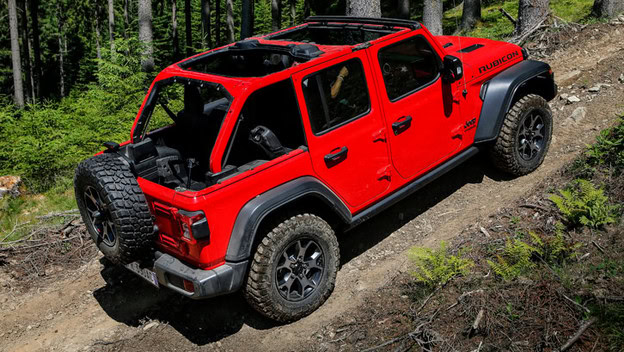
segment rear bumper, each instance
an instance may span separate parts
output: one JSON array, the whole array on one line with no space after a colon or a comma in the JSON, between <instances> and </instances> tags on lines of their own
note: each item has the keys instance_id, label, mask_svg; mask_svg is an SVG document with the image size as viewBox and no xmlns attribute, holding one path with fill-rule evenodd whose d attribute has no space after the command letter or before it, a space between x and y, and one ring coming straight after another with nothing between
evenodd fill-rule
<instances>
[{"instance_id":1,"label":"rear bumper","mask_svg":"<svg viewBox=\"0 0 624 352\"><path fill-rule=\"evenodd\" d=\"M174 257L160 252L156 252L155 257L154 268L160 285L164 286L190 298L197 299L208 298L230 293L237 291L242 285L246 273L248 261L234 263L228 262L220 266L210 270L206 270L190 267ZM193 292L187 291L184 286L183 279L192 283L194 288Z\"/></svg>"}]
</instances>

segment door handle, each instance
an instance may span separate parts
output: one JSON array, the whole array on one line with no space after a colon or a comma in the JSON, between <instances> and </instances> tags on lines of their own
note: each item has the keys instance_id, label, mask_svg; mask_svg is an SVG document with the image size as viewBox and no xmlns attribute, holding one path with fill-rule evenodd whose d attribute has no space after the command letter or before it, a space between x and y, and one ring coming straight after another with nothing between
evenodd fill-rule
<instances>
[{"instance_id":1,"label":"door handle","mask_svg":"<svg viewBox=\"0 0 624 352\"><path fill-rule=\"evenodd\" d=\"M347 157L348 149L346 146L342 146L337 152L328 154L324 156L324 160L328 168L329 167L330 168L334 166L343 161Z\"/></svg>"},{"instance_id":2,"label":"door handle","mask_svg":"<svg viewBox=\"0 0 624 352\"><path fill-rule=\"evenodd\" d=\"M408 115L409 116L404 116L398 119L396 122L392 123L392 128L395 136L403 132L408 129L411 125L412 119L412 117Z\"/></svg>"}]
</instances>

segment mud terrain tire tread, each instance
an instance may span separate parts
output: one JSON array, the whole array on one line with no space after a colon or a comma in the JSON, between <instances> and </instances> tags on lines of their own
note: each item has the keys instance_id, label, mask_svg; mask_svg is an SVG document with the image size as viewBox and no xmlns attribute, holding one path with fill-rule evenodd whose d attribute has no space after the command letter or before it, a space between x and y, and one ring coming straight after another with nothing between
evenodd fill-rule
<instances>
[{"instance_id":1,"label":"mud terrain tire tread","mask_svg":"<svg viewBox=\"0 0 624 352\"><path fill-rule=\"evenodd\" d=\"M282 222L271 230L262 240L259 244L252 261L244 290L244 295L248 303L256 310L267 317L283 323L297 320L313 312L325 302L331 294L334 288L340 259L339 247L334 231L328 223L316 215L306 213L293 216ZM282 298L274 285L273 268L274 262L286 246L303 233L311 234L326 245L324 252L326 265L325 272L316 292L309 297L299 302L289 302Z\"/></svg>"},{"instance_id":2,"label":"mud terrain tire tread","mask_svg":"<svg viewBox=\"0 0 624 352\"><path fill-rule=\"evenodd\" d=\"M153 220L144 195L128 165L116 156L108 154L101 154L81 162L76 169L74 180L76 198L80 212L90 234L98 247L108 259L117 264L127 264L145 257L153 247L154 234L153 227ZM116 234L116 242L114 246L110 247L98 242L98 235L93 230L84 203L82 193L87 185L95 188L103 202L109 209L110 215Z\"/></svg>"},{"instance_id":3,"label":"mud terrain tire tread","mask_svg":"<svg viewBox=\"0 0 624 352\"><path fill-rule=\"evenodd\" d=\"M489 150L490 158L495 166L502 171L515 176L522 176L530 173L539 167L542 163L548 151L552 136L552 125L553 127L552 112L547 102L543 97L533 94L528 94L517 101L507 113L503 122L499 135L494 144ZM527 162L521 159L516 147L516 134L525 114L529 111L536 109L540 109L544 114L543 118L547 121L546 132L545 136L546 142L540 156Z\"/></svg>"}]
</instances>

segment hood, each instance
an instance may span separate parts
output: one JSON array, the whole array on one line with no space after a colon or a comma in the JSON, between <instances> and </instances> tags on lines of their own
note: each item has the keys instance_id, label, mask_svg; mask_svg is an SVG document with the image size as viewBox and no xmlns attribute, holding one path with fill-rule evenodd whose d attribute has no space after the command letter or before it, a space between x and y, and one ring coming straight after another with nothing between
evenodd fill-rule
<instances>
[{"instance_id":1,"label":"hood","mask_svg":"<svg viewBox=\"0 0 624 352\"><path fill-rule=\"evenodd\" d=\"M435 36L448 55L452 55L458 57L462 62L464 66L464 74L467 80L478 79L498 72L523 60L522 48L516 45L510 43L480 38L463 37L455 36Z\"/></svg>"}]
</instances>

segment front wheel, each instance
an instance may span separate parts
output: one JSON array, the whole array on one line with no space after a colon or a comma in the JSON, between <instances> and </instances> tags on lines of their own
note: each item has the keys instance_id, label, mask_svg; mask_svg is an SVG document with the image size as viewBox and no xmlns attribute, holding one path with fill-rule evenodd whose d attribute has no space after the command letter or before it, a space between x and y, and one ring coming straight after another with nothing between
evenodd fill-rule
<instances>
[{"instance_id":1,"label":"front wheel","mask_svg":"<svg viewBox=\"0 0 624 352\"><path fill-rule=\"evenodd\" d=\"M521 176L532 172L541 165L548 151L552 136L553 121L551 110L546 100L540 96L533 94L529 94L517 101L506 115L498 137L490 150L490 156L495 166L501 170L515 176Z\"/></svg>"},{"instance_id":2,"label":"front wheel","mask_svg":"<svg viewBox=\"0 0 624 352\"><path fill-rule=\"evenodd\" d=\"M266 235L258 246L252 262L244 293L248 303L263 315L280 322L294 321L310 314L323 304L333 291L339 263L339 253L337 240L331 226L318 216L310 214L300 214L285 220Z\"/></svg>"}]
</instances>

